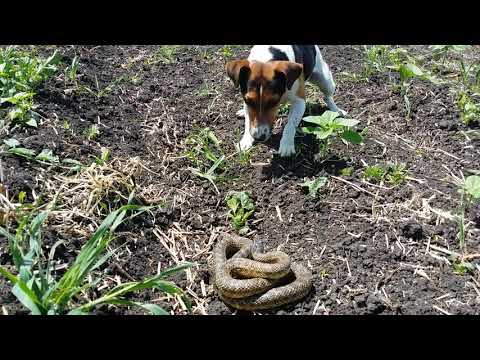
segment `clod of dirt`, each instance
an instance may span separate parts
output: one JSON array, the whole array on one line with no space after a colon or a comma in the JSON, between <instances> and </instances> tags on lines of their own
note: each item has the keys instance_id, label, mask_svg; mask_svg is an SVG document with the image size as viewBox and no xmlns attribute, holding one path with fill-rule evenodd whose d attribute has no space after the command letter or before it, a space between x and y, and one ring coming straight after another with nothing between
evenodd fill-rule
<instances>
[{"instance_id":1,"label":"clod of dirt","mask_svg":"<svg viewBox=\"0 0 480 360\"><path fill-rule=\"evenodd\" d=\"M455 121L451 120L443 120L438 123L438 127L441 129L446 130L453 131L457 129L457 124Z\"/></svg>"},{"instance_id":2,"label":"clod of dirt","mask_svg":"<svg viewBox=\"0 0 480 360\"><path fill-rule=\"evenodd\" d=\"M401 231L403 236L414 240L418 240L422 238L423 236L423 228L420 224L413 222L409 222L407 223L402 225Z\"/></svg>"}]
</instances>

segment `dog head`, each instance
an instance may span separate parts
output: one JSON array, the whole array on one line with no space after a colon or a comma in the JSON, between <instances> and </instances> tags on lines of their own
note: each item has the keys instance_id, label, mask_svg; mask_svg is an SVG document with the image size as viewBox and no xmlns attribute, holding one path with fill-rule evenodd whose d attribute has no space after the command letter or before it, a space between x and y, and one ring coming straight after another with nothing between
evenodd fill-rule
<instances>
[{"instance_id":1,"label":"dog head","mask_svg":"<svg viewBox=\"0 0 480 360\"><path fill-rule=\"evenodd\" d=\"M301 75L303 70L303 66L297 63L286 61L273 61L265 63L245 60L235 60L227 63L226 70L228 75L236 87L240 87L241 94L246 105L250 121L250 132L253 138L259 141L264 141L269 139L271 135L273 126L277 117L279 106L287 90L291 90L294 83Z\"/></svg>"}]
</instances>

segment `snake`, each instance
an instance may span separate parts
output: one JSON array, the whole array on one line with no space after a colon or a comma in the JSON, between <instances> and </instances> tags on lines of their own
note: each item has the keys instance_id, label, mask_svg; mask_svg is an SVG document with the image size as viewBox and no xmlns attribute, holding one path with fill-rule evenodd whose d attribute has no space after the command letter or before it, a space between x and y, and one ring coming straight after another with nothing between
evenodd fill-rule
<instances>
[{"instance_id":1,"label":"snake","mask_svg":"<svg viewBox=\"0 0 480 360\"><path fill-rule=\"evenodd\" d=\"M286 253L279 251L264 252L262 241L254 241L240 236L221 232L213 253L214 286L221 300L235 309L248 311L265 310L282 306L302 299L309 293L312 287L312 273L302 265L292 262Z\"/></svg>"}]
</instances>

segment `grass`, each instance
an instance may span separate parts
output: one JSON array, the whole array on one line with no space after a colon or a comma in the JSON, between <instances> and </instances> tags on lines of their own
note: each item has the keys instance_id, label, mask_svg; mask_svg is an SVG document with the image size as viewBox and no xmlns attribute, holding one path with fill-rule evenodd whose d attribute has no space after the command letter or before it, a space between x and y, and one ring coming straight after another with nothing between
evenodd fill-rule
<instances>
[{"instance_id":1,"label":"grass","mask_svg":"<svg viewBox=\"0 0 480 360\"><path fill-rule=\"evenodd\" d=\"M234 229L241 234L246 234L249 229L247 225L247 222L254 212L254 205L249 193L244 191L238 192L232 192L227 196L226 201L227 205L229 209L228 216Z\"/></svg>"},{"instance_id":2,"label":"grass","mask_svg":"<svg viewBox=\"0 0 480 360\"><path fill-rule=\"evenodd\" d=\"M194 130L185 141L188 148L186 156L194 166L189 168L192 173L209 181L214 187L218 194L219 192L216 183L227 179L223 176L228 167L225 160L226 158L220 145L220 142L214 133L208 128Z\"/></svg>"},{"instance_id":3,"label":"grass","mask_svg":"<svg viewBox=\"0 0 480 360\"><path fill-rule=\"evenodd\" d=\"M6 277L12 284L12 292L19 301L34 315L83 315L91 313L95 308L101 305L134 306L156 315L169 314L157 304L136 302L129 299L130 295L145 289L157 289L171 295L183 295L183 291L173 283L165 279L169 276L190 267L191 263L185 263L143 280L120 284L96 297L93 290L102 279L101 267L114 255L114 251L108 251L107 247L114 238L114 233L118 226L123 223L128 213L134 213L132 217L141 213L147 209L132 205L126 205L108 215L92 236L81 249L76 258L61 277L55 269L55 252L58 247L63 245L63 241L57 241L52 247L48 255L44 253L41 228L49 216L49 211L42 211L37 216L26 215L19 220L19 225L14 235L0 226L0 233L8 239L9 247L17 274L15 275L0 265L0 274Z\"/></svg>"},{"instance_id":4,"label":"grass","mask_svg":"<svg viewBox=\"0 0 480 360\"><path fill-rule=\"evenodd\" d=\"M0 117L1 127L6 120L13 125L17 125L23 127L37 127L37 119L38 115L35 111L35 107L34 99L38 86L54 75L58 70L57 66L60 62L60 58L56 51L49 57L45 59L37 56L32 52L24 51L13 46L9 46L5 48L0 48Z\"/></svg>"},{"instance_id":5,"label":"grass","mask_svg":"<svg viewBox=\"0 0 480 360\"><path fill-rule=\"evenodd\" d=\"M92 88L83 84L78 84L78 90L85 93L88 93L94 96L97 101L99 101L104 98L111 94L118 86L128 78L126 75L120 77L114 80L105 86L101 86L99 82L96 73L94 77L95 79L95 88Z\"/></svg>"}]
</instances>

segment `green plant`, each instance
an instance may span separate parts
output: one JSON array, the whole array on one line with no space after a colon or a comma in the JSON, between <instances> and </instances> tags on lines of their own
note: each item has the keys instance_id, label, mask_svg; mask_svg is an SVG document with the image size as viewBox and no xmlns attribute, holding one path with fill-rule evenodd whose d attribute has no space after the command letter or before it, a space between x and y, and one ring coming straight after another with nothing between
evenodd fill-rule
<instances>
[{"instance_id":1,"label":"green plant","mask_svg":"<svg viewBox=\"0 0 480 360\"><path fill-rule=\"evenodd\" d=\"M223 56L226 58L229 58L233 56L233 46L231 45L224 45L221 51Z\"/></svg>"},{"instance_id":2,"label":"green plant","mask_svg":"<svg viewBox=\"0 0 480 360\"><path fill-rule=\"evenodd\" d=\"M432 54L434 59L438 60L442 58L444 62L446 57L450 52L452 52L458 54L459 54L469 49L471 47L468 45L431 45L430 48L432 50Z\"/></svg>"},{"instance_id":3,"label":"green plant","mask_svg":"<svg viewBox=\"0 0 480 360\"><path fill-rule=\"evenodd\" d=\"M465 125L469 125L480 122L480 102L475 102L473 97L469 95L467 91L462 91L458 94L457 105L460 111L461 118Z\"/></svg>"},{"instance_id":4,"label":"green plant","mask_svg":"<svg viewBox=\"0 0 480 360\"><path fill-rule=\"evenodd\" d=\"M150 65L157 65L158 63L169 64L174 63L175 61L175 57L179 50L180 50L181 46L177 45L162 45L154 54L154 55L146 59L146 63Z\"/></svg>"},{"instance_id":5,"label":"green plant","mask_svg":"<svg viewBox=\"0 0 480 360\"><path fill-rule=\"evenodd\" d=\"M98 127L98 125L94 124L88 128L84 130L83 134L88 140L92 140L96 138L100 135L100 131Z\"/></svg>"},{"instance_id":6,"label":"green plant","mask_svg":"<svg viewBox=\"0 0 480 360\"><path fill-rule=\"evenodd\" d=\"M405 164L391 164L385 167L378 165L370 166L365 169L363 173L363 178L369 181L372 181L378 183L386 182L392 185L396 186L401 184L406 181L407 172Z\"/></svg>"},{"instance_id":7,"label":"green plant","mask_svg":"<svg viewBox=\"0 0 480 360\"><path fill-rule=\"evenodd\" d=\"M0 274L8 278L13 285L12 292L23 305L34 315L81 315L90 313L96 306L105 304L129 306L136 306L156 315L168 313L157 304L146 304L126 299L127 295L146 289L159 289L167 294L178 295L183 295L183 291L165 278L191 266L190 262L167 270L155 276L139 281L125 283L116 286L94 300L82 301L81 296L94 287L103 277L99 273L100 267L115 253L106 249L114 238L113 234L118 226L123 222L127 213L132 212L138 213L147 209L132 205L126 205L108 215L90 239L86 242L73 262L62 276L58 277L54 264L54 259L56 248L65 242L57 241L52 247L48 255L44 253L42 241L41 228L48 216L48 211L43 211L34 217L27 215L21 219L15 234L11 234L5 229L0 226L0 233L8 239L10 251L18 275L14 275L5 268L0 265Z\"/></svg>"},{"instance_id":8,"label":"green plant","mask_svg":"<svg viewBox=\"0 0 480 360\"><path fill-rule=\"evenodd\" d=\"M78 58L76 55L72 60L71 64L65 69L65 80L67 80L72 84L76 86L78 85L77 79L78 63Z\"/></svg>"},{"instance_id":9,"label":"green plant","mask_svg":"<svg viewBox=\"0 0 480 360\"><path fill-rule=\"evenodd\" d=\"M352 176L354 170L353 167L345 167L340 170L340 175L345 177L349 177Z\"/></svg>"},{"instance_id":10,"label":"green plant","mask_svg":"<svg viewBox=\"0 0 480 360\"><path fill-rule=\"evenodd\" d=\"M110 159L111 151L107 148L102 147L101 149L101 153L100 157L94 157L95 159L96 164L101 165L103 165L107 163Z\"/></svg>"},{"instance_id":11,"label":"green plant","mask_svg":"<svg viewBox=\"0 0 480 360\"><path fill-rule=\"evenodd\" d=\"M204 83L201 88L197 91L197 96L202 97L207 97L215 94L215 91L206 83Z\"/></svg>"},{"instance_id":12,"label":"green plant","mask_svg":"<svg viewBox=\"0 0 480 360\"><path fill-rule=\"evenodd\" d=\"M472 205L476 201L480 200L480 176L476 175L473 175L466 178L464 182L458 190L460 194L460 200L457 219L458 219L459 233L458 237L459 237L460 246L464 251L465 245L465 212L468 206Z\"/></svg>"},{"instance_id":13,"label":"green plant","mask_svg":"<svg viewBox=\"0 0 480 360\"><path fill-rule=\"evenodd\" d=\"M308 189L308 193L309 197L314 198L317 196L317 193L319 189L327 185L328 179L325 177L318 177L313 180L308 180L301 184L302 187L307 187Z\"/></svg>"},{"instance_id":14,"label":"green plant","mask_svg":"<svg viewBox=\"0 0 480 360\"><path fill-rule=\"evenodd\" d=\"M186 156L194 166L188 169L197 176L207 179L214 187L218 194L219 192L215 182L226 180L222 174L227 170L226 158L220 146L220 141L212 131L208 128L194 130L186 140L186 144L189 148L186 154Z\"/></svg>"},{"instance_id":15,"label":"green plant","mask_svg":"<svg viewBox=\"0 0 480 360\"><path fill-rule=\"evenodd\" d=\"M327 111L320 116L310 116L303 118L303 121L314 126L310 126L302 127L302 131L306 134L313 134L317 139L321 141L321 153L324 155L328 150L330 143L332 137L339 137L343 140L355 144L361 144L363 140L362 136L357 132L351 129L360 122L357 120L344 118L338 112Z\"/></svg>"},{"instance_id":16,"label":"green plant","mask_svg":"<svg viewBox=\"0 0 480 360\"><path fill-rule=\"evenodd\" d=\"M365 169L363 173L363 176L366 180L378 182L378 183L383 181L385 177L386 173L386 171L383 167L376 165L374 166L370 166Z\"/></svg>"},{"instance_id":17,"label":"green plant","mask_svg":"<svg viewBox=\"0 0 480 360\"><path fill-rule=\"evenodd\" d=\"M228 195L226 199L227 205L229 209L228 215L235 230L242 234L248 233L248 226L246 225L248 220L254 212L254 206L253 202L250 197L249 193L244 191L238 192L233 192Z\"/></svg>"},{"instance_id":18,"label":"green plant","mask_svg":"<svg viewBox=\"0 0 480 360\"><path fill-rule=\"evenodd\" d=\"M70 170L71 171L78 171L82 167L81 163L75 160L71 159L63 159L60 163L59 157L54 155L51 149L43 149L40 153L36 154L34 150L22 147L20 147L20 143L15 139L8 139L4 141L5 146L6 144L7 149L6 153L16 156L45 165L54 166Z\"/></svg>"},{"instance_id":19,"label":"green plant","mask_svg":"<svg viewBox=\"0 0 480 360\"><path fill-rule=\"evenodd\" d=\"M38 86L52 76L57 72L57 66L60 61L60 57L56 51L47 59L39 58L32 52L22 51L12 45L5 48L0 48L0 116L2 116L2 112L8 110L8 118L13 125L37 127L34 99L35 93Z\"/></svg>"},{"instance_id":20,"label":"green plant","mask_svg":"<svg viewBox=\"0 0 480 360\"><path fill-rule=\"evenodd\" d=\"M81 85L77 85L80 91L89 93L95 97L97 101L98 101L107 96L118 86L128 78L128 76L124 75L114 80L107 85L103 87L99 84L98 78L95 73L95 90L83 84Z\"/></svg>"},{"instance_id":21,"label":"green plant","mask_svg":"<svg viewBox=\"0 0 480 360\"><path fill-rule=\"evenodd\" d=\"M407 173L406 166L405 164L392 164L387 167L387 170L385 178L387 182L388 183L395 186L404 183L406 180Z\"/></svg>"}]
</instances>

